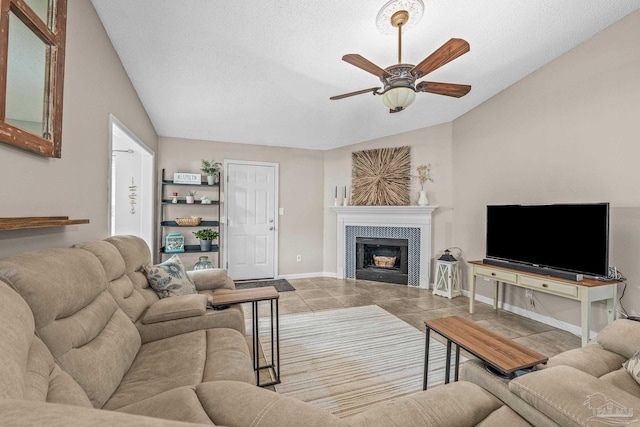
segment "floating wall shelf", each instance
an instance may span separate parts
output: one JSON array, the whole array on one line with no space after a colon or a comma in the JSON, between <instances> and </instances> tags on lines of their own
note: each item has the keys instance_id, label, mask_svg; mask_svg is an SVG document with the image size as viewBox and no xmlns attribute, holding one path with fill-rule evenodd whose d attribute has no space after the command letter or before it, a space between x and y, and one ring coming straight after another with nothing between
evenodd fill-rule
<instances>
[{"instance_id":1,"label":"floating wall shelf","mask_svg":"<svg viewBox=\"0 0 640 427\"><path fill-rule=\"evenodd\" d=\"M7 230L33 229L38 228L57 227L69 225L84 224L88 224L90 219L71 219L67 216L49 216L47 217L20 217L0 218L0 231Z\"/></svg>"}]
</instances>

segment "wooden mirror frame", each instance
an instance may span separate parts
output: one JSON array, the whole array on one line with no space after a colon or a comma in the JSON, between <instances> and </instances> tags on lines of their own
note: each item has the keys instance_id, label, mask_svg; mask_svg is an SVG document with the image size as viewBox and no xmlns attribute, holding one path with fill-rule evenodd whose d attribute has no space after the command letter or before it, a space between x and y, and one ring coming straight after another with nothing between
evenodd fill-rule
<instances>
[{"instance_id":1,"label":"wooden mirror frame","mask_svg":"<svg viewBox=\"0 0 640 427\"><path fill-rule=\"evenodd\" d=\"M67 0L54 0L52 13L53 23L52 29L28 6L24 0L0 0L0 141L44 156L57 158L61 157L62 114L66 31ZM45 118L45 128L49 130L45 137L36 135L6 122L7 68L8 63L9 33L9 20L10 12L14 13L34 34L50 47L50 53L47 59L48 90L45 94L45 101L48 113Z\"/></svg>"}]
</instances>

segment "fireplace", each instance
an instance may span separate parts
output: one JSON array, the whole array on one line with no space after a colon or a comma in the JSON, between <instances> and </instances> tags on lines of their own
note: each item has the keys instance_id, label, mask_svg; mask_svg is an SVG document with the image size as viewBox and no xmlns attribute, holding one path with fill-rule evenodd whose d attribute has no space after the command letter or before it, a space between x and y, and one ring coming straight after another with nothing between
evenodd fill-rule
<instances>
[{"instance_id":1,"label":"fireplace","mask_svg":"<svg viewBox=\"0 0 640 427\"><path fill-rule=\"evenodd\" d=\"M343 279L356 279L356 238L374 238L403 239L408 240L406 261L408 270L406 285L425 288L429 287L431 256L431 215L438 206L335 206L330 208L337 214L337 237L336 241L337 259L337 268L336 277Z\"/></svg>"},{"instance_id":2,"label":"fireplace","mask_svg":"<svg viewBox=\"0 0 640 427\"><path fill-rule=\"evenodd\" d=\"M408 239L378 238L372 238L356 237L356 278L359 279L408 285Z\"/></svg>"}]
</instances>

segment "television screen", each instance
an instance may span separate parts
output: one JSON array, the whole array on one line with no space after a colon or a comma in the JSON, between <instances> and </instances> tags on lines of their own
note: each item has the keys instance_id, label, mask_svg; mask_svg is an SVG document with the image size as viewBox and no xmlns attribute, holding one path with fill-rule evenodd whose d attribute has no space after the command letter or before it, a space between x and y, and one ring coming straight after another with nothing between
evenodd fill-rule
<instances>
[{"instance_id":1,"label":"television screen","mask_svg":"<svg viewBox=\"0 0 640 427\"><path fill-rule=\"evenodd\" d=\"M580 273L587 275L604 277L608 276L609 203L592 203L588 204L513 205L493 205L487 206L486 258Z\"/></svg>"}]
</instances>

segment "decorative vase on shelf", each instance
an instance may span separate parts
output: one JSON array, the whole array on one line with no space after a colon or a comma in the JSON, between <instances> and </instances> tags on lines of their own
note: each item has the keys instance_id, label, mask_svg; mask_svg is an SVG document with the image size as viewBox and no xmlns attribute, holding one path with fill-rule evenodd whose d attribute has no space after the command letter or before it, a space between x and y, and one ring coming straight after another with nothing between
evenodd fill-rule
<instances>
[{"instance_id":1,"label":"decorative vase on shelf","mask_svg":"<svg viewBox=\"0 0 640 427\"><path fill-rule=\"evenodd\" d=\"M195 199L195 198L196 197L192 196L189 195L185 197L186 199L186 203L191 204L193 204Z\"/></svg>"},{"instance_id":2,"label":"decorative vase on shelf","mask_svg":"<svg viewBox=\"0 0 640 427\"><path fill-rule=\"evenodd\" d=\"M426 191L422 190L421 189L420 194L417 204L418 203L419 206L426 206L428 205L428 201L426 193Z\"/></svg>"},{"instance_id":3,"label":"decorative vase on shelf","mask_svg":"<svg viewBox=\"0 0 640 427\"><path fill-rule=\"evenodd\" d=\"M215 175L207 175L207 184L210 185L214 185L215 183Z\"/></svg>"},{"instance_id":4,"label":"decorative vase on shelf","mask_svg":"<svg viewBox=\"0 0 640 427\"><path fill-rule=\"evenodd\" d=\"M199 261L194 264L193 270L212 269L214 268L213 264L209 260L207 256L199 256Z\"/></svg>"}]
</instances>

